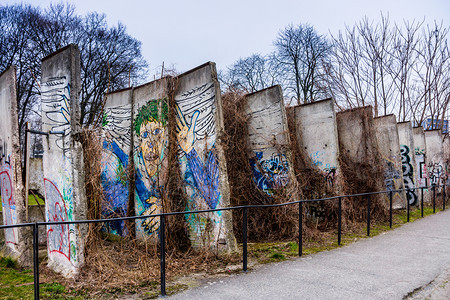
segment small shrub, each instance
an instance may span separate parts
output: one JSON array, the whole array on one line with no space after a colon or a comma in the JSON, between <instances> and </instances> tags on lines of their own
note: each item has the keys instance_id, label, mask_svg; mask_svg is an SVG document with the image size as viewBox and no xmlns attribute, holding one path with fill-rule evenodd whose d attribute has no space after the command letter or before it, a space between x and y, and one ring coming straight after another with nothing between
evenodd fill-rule
<instances>
[{"instance_id":1,"label":"small shrub","mask_svg":"<svg viewBox=\"0 0 450 300\"><path fill-rule=\"evenodd\" d=\"M1 257L0 260L0 266L3 266L9 268L17 268L18 265L17 260L14 259L10 257Z\"/></svg>"},{"instance_id":2,"label":"small shrub","mask_svg":"<svg viewBox=\"0 0 450 300\"><path fill-rule=\"evenodd\" d=\"M278 260L285 260L286 258L283 254L279 253L273 253L270 257L270 258Z\"/></svg>"}]
</instances>

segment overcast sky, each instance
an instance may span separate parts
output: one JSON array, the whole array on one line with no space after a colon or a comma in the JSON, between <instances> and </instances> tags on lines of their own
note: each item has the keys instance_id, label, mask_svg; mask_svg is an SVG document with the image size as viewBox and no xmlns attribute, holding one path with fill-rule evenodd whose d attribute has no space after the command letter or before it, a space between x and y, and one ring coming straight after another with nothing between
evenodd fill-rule
<instances>
[{"instance_id":1,"label":"overcast sky","mask_svg":"<svg viewBox=\"0 0 450 300\"><path fill-rule=\"evenodd\" d=\"M126 25L129 34L142 42L143 55L149 64L151 74L159 73L163 60L166 67L174 66L179 73L188 70L208 61L216 62L218 70L224 69L240 58L249 56L254 53L267 54L273 50L272 44L280 30L291 24L309 23L315 27L320 34L336 33L347 25L352 26L365 16L376 22L380 19L380 13L389 14L391 20L401 24L405 20L421 20L425 18L426 23L431 24L436 20L443 21L445 26L450 27L450 0L349 0L345 1L333 0L312 0L307 1L293 0L259 0L255 1L237 0L218 1L210 0L124 0L120 1L108 0L76 0L78 1L66 1L75 5L79 14L95 11L105 13L109 24L116 25L118 21ZM21 1L13 0L0 0L2 4L26 2L44 8L58 1L46 0Z\"/></svg>"}]
</instances>

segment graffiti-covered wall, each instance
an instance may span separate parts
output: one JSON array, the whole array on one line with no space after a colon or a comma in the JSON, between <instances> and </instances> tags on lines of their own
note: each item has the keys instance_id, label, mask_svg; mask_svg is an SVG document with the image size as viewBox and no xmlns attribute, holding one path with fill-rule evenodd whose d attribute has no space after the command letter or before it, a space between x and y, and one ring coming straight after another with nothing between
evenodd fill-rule
<instances>
[{"instance_id":1,"label":"graffiti-covered wall","mask_svg":"<svg viewBox=\"0 0 450 300\"><path fill-rule=\"evenodd\" d=\"M10 67L0 75L0 174L1 194L3 217L3 224L10 225L21 223L26 223L26 206L24 192L24 188L22 182L22 172L20 152L16 94L16 68ZM6 253L14 257L18 258L22 265L31 265L31 260L30 253L25 253L27 241L26 228L12 228L5 230Z\"/></svg>"},{"instance_id":2,"label":"graffiti-covered wall","mask_svg":"<svg viewBox=\"0 0 450 300\"><path fill-rule=\"evenodd\" d=\"M168 142L169 131L168 122L169 116L168 81L172 78L162 78L164 79L154 81L135 88L133 94L133 122L132 129L134 137L133 150L135 173L135 209L137 215L145 215L156 214L164 212L163 207L163 201L167 200ZM160 224L159 217L142 220L136 220L136 228L137 236L146 238L151 237L157 238Z\"/></svg>"},{"instance_id":3,"label":"graffiti-covered wall","mask_svg":"<svg viewBox=\"0 0 450 300\"><path fill-rule=\"evenodd\" d=\"M219 84L214 63L208 63L197 68L187 72L177 77L177 86L175 96L175 108L179 162L183 179L183 186L188 199L188 210L212 209L229 206L229 188L224 153L218 137L223 133L223 118ZM195 246L208 246L235 249L236 245L232 231L231 212L212 212L208 213L187 215L187 219L191 242Z\"/></svg>"},{"instance_id":4,"label":"graffiti-covered wall","mask_svg":"<svg viewBox=\"0 0 450 300\"><path fill-rule=\"evenodd\" d=\"M281 88L279 85L269 88L245 96L245 112L249 118L248 121L249 161L253 174L253 180L259 189L271 196L275 190L284 188L291 182L295 181L295 177L293 174L293 167L290 150L288 148L290 141L288 130L287 121Z\"/></svg>"},{"instance_id":5,"label":"graffiti-covered wall","mask_svg":"<svg viewBox=\"0 0 450 300\"><path fill-rule=\"evenodd\" d=\"M223 125L219 87L214 63L208 63L174 78L166 77L137 87L108 94L103 119L103 131L102 180L105 197L103 208L103 217L111 217L110 213L120 216L125 216L131 207L136 215L149 215L161 213L172 205L164 201L180 201L180 199L168 199L168 178L177 174L169 174L169 136L175 137L175 148L171 150L178 158L177 164L181 171L182 188L187 198L186 210L201 210L221 208L229 206L229 190L225 162L222 147L217 137L223 131ZM236 244L232 230L231 215L228 211L186 215L191 242L194 247L217 247L223 250L235 250ZM157 238L159 234L160 217L136 220L136 235L140 238ZM124 222L110 225L109 231L116 234L128 234ZM133 182L131 185L129 173L130 165L133 170ZM175 115L173 123L169 128L169 114Z\"/></svg>"},{"instance_id":6,"label":"graffiti-covered wall","mask_svg":"<svg viewBox=\"0 0 450 300\"><path fill-rule=\"evenodd\" d=\"M414 151L416 163L416 179L418 187L427 187L427 180L426 155L426 143L424 131L422 127L413 127L413 131Z\"/></svg>"},{"instance_id":7,"label":"graffiti-covered wall","mask_svg":"<svg viewBox=\"0 0 450 300\"><path fill-rule=\"evenodd\" d=\"M386 190L391 191L399 190L404 188L402 162L396 118L395 115L388 115L386 116L378 117L374 119L376 135L379 150L384 160L385 176L385 186ZM393 192L393 208L402 208L406 206L405 192Z\"/></svg>"},{"instance_id":8,"label":"graffiti-covered wall","mask_svg":"<svg viewBox=\"0 0 450 300\"><path fill-rule=\"evenodd\" d=\"M427 167L428 182L429 186L438 185L442 185L444 182L446 174L444 162L443 138L440 130L434 130L428 131L428 130L424 132L426 141Z\"/></svg>"},{"instance_id":9,"label":"graffiti-covered wall","mask_svg":"<svg viewBox=\"0 0 450 300\"><path fill-rule=\"evenodd\" d=\"M132 111L132 89L106 94L105 104L102 121L102 136L101 179L104 197L101 206L101 213L103 218L126 217L128 209L130 183L129 176L129 159L132 147L131 125ZM105 224L105 230L111 233L119 235L126 235L128 231L123 220Z\"/></svg>"},{"instance_id":10,"label":"graffiti-covered wall","mask_svg":"<svg viewBox=\"0 0 450 300\"><path fill-rule=\"evenodd\" d=\"M446 191L447 195L450 194L450 136L447 134L444 139L443 143L444 153L444 161L446 172Z\"/></svg>"},{"instance_id":11,"label":"graffiti-covered wall","mask_svg":"<svg viewBox=\"0 0 450 300\"><path fill-rule=\"evenodd\" d=\"M338 138L336 122L336 117L334 107L334 103L332 99L328 99L295 107L295 119L298 147L307 153L315 167L321 170L328 186L334 188L338 188L337 180L339 171L339 164L338 160L339 152Z\"/></svg>"},{"instance_id":12,"label":"graffiti-covered wall","mask_svg":"<svg viewBox=\"0 0 450 300\"><path fill-rule=\"evenodd\" d=\"M402 122L397 124L400 147L400 151L402 163L403 176L404 186L406 190L406 194L407 200L410 205L417 205L419 201L418 200L418 192L414 190L415 186L416 171L415 169L416 163L415 159L414 144L413 134L411 122Z\"/></svg>"},{"instance_id":13,"label":"graffiti-covered wall","mask_svg":"<svg viewBox=\"0 0 450 300\"><path fill-rule=\"evenodd\" d=\"M46 220L50 222L69 221L80 219L86 219L86 201L84 192L82 151L81 144L77 137L80 133L79 114L80 60L80 54L77 45L70 45L44 59L42 63L41 91L42 111L42 131L49 133L43 140L44 153L43 160L45 197L46 201ZM78 268L84 261L84 251L83 240L87 232L85 225L63 225L47 225L47 241L49 266L66 276L73 276L78 272Z\"/></svg>"}]
</instances>

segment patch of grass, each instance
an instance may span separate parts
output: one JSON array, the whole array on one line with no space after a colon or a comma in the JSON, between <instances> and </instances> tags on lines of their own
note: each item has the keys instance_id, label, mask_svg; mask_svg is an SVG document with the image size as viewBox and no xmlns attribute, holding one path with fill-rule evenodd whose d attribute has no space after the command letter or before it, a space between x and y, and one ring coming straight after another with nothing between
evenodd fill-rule
<instances>
[{"instance_id":1,"label":"patch of grass","mask_svg":"<svg viewBox=\"0 0 450 300\"><path fill-rule=\"evenodd\" d=\"M34 196L33 195L29 195L28 198L28 202L29 206L35 205L39 205L38 204ZM37 199L39 203L39 204L44 205L45 205L45 203L43 199L38 196L37 195Z\"/></svg>"},{"instance_id":2,"label":"patch of grass","mask_svg":"<svg viewBox=\"0 0 450 300\"><path fill-rule=\"evenodd\" d=\"M17 261L8 257L0 257L0 299L34 299L34 281L33 272L30 270L26 270L19 267ZM40 295L41 299L82 299L84 298L75 297L68 293L63 285L56 283L40 283Z\"/></svg>"}]
</instances>

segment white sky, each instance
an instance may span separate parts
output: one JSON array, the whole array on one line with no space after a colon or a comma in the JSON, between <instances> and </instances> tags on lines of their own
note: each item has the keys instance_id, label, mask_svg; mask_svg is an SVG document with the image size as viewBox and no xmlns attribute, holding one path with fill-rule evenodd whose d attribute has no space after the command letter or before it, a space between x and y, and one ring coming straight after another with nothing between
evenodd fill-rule
<instances>
[{"instance_id":1,"label":"white sky","mask_svg":"<svg viewBox=\"0 0 450 300\"><path fill-rule=\"evenodd\" d=\"M109 25L115 25L119 21L126 25L129 34L142 42L143 55L149 64L151 75L160 73L162 62L168 67L173 66L180 72L188 70L208 61L216 62L218 70L224 69L241 57L247 57L254 53L267 54L273 50L272 44L280 30L291 24L310 23L321 34L336 33L347 25L351 26L366 16L377 22L380 18L380 13L389 14L391 20L401 24L405 20L421 20L425 18L426 23L431 24L436 20L443 21L445 26L450 26L450 0L350 0L344 1L334 0L270 0L229 0L225 1L215 0L146 0L74 0L66 2L75 4L79 15L92 11L106 13ZM26 2L43 8L48 7L52 0L0 0L0 4L8 4Z\"/></svg>"}]
</instances>

